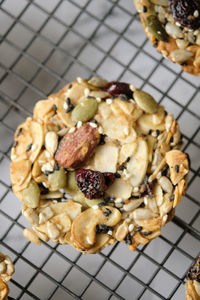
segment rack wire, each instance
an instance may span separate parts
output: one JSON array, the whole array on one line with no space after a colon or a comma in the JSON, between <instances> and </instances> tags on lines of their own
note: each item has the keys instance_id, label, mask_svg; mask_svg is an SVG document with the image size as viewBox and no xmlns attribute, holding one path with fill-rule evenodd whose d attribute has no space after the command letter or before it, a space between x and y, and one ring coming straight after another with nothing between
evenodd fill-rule
<instances>
[{"instance_id":1,"label":"rack wire","mask_svg":"<svg viewBox=\"0 0 200 300\"><path fill-rule=\"evenodd\" d=\"M0 249L11 256L16 266L16 272L10 284L11 296L17 299L90 299L149 299L184 299L184 282L187 271L199 253L200 245L200 203L199 199L200 165L199 157L200 139L199 79L185 73L177 66L166 60L155 51L144 34L132 0L100 0L46 0L42 1L20 0L0 0L0 7L0 141ZM159 102L165 105L168 110L173 112L181 125L185 144L183 149L191 155L191 171L186 195L177 209L175 218L162 230L162 235L147 245L140 247L132 254L123 243L108 247L99 254L85 257L69 246L56 245L50 242L38 246L31 244L23 238L22 230L28 225L20 213L20 203L12 193L9 175L9 156L13 141L13 134L16 127L26 116L31 115L35 102L56 91L66 83L79 76L87 78L93 75L105 77L111 80L127 81L152 93Z\"/></svg>"}]
</instances>

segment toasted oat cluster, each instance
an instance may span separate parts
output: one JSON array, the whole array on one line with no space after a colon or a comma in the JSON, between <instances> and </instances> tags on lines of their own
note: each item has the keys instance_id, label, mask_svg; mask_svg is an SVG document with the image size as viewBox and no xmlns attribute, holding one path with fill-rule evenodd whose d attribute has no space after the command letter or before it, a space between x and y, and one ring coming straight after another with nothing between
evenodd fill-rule
<instances>
[{"instance_id":1,"label":"toasted oat cluster","mask_svg":"<svg viewBox=\"0 0 200 300\"><path fill-rule=\"evenodd\" d=\"M147 93L137 89L133 86L122 82L108 82L104 79L94 78L86 80L77 77L77 80L67 85L58 93L49 96L47 100L40 100L35 106L33 115L17 128L14 138L15 142L11 152L11 163L10 168L13 191L23 203L21 212L30 223L33 229L25 229L24 236L33 242L40 244L39 239L46 241L51 240L56 243L69 244L83 253L95 253L99 251L106 245L112 244L116 241L125 241L133 252L141 244L145 244L161 234L161 228L174 216L174 209L179 203L186 188L186 180L189 169L188 156L179 150L182 145L181 136L178 123L174 119L172 114L167 114L163 106L157 104L153 97Z\"/></svg>"},{"instance_id":2,"label":"toasted oat cluster","mask_svg":"<svg viewBox=\"0 0 200 300\"><path fill-rule=\"evenodd\" d=\"M162 53L164 57L171 59L175 63L180 64L184 70L195 75L200 75L200 0L134 0L135 2L136 8L140 15L140 18L146 34L154 46Z\"/></svg>"},{"instance_id":3,"label":"toasted oat cluster","mask_svg":"<svg viewBox=\"0 0 200 300\"><path fill-rule=\"evenodd\" d=\"M187 276L188 281L187 282L185 285L186 295L186 300L199 300L200 298L200 255L188 273Z\"/></svg>"},{"instance_id":4,"label":"toasted oat cluster","mask_svg":"<svg viewBox=\"0 0 200 300\"><path fill-rule=\"evenodd\" d=\"M14 267L12 262L10 258L2 253L0 251L0 299L2 300L6 300L8 299L7 296L9 292L9 287L8 289L7 283L11 278L14 272Z\"/></svg>"}]
</instances>

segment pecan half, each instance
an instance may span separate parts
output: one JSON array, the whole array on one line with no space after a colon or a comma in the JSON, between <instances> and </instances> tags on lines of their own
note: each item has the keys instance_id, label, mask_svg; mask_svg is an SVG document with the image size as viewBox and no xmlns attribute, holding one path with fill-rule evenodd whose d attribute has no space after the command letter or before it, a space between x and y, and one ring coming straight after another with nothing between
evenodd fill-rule
<instances>
[{"instance_id":1,"label":"pecan half","mask_svg":"<svg viewBox=\"0 0 200 300\"><path fill-rule=\"evenodd\" d=\"M73 168L77 168L81 166L84 161L91 157L94 151L100 140L100 135L96 128L91 127L89 123L87 123L82 126L83 127L77 128L73 133L67 132L60 142L58 149L55 156L55 159L59 165L68 168L72 167Z\"/></svg>"}]
</instances>

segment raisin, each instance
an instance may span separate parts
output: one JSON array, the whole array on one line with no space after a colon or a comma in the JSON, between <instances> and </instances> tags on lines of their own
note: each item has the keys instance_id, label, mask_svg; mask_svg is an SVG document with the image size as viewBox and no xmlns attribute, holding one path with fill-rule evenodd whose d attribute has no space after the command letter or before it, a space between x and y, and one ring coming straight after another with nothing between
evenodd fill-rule
<instances>
[{"instance_id":1,"label":"raisin","mask_svg":"<svg viewBox=\"0 0 200 300\"><path fill-rule=\"evenodd\" d=\"M169 5L172 15L176 21L178 21L183 27L187 27L194 30L197 29L199 29L200 25L200 2L199 0L169 0ZM195 11L199 12L199 15L197 12L197 16L196 18L194 13Z\"/></svg>"},{"instance_id":2,"label":"raisin","mask_svg":"<svg viewBox=\"0 0 200 300\"><path fill-rule=\"evenodd\" d=\"M113 173L102 173L97 171L93 171L88 169L79 169L76 173L76 178L77 184L80 189L84 194L86 198L91 199L98 198L103 196L105 191L110 184L114 181L115 177Z\"/></svg>"},{"instance_id":3,"label":"raisin","mask_svg":"<svg viewBox=\"0 0 200 300\"><path fill-rule=\"evenodd\" d=\"M121 82L114 81L110 82L102 89L108 92L113 96L117 96L122 94L123 95L127 96L128 99L131 99L133 97L133 93L129 87L129 84L122 82Z\"/></svg>"}]
</instances>

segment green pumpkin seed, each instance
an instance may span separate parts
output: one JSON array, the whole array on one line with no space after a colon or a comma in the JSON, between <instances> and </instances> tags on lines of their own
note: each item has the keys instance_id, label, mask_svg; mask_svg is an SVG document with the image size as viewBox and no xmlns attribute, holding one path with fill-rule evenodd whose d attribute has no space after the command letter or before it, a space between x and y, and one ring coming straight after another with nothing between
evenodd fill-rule
<instances>
[{"instance_id":1,"label":"green pumpkin seed","mask_svg":"<svg viewBox=\"0 0 200 300\"><path fill-rule=\"evenodd\" d=\"M75 191L79 190L76 180L75 176L75 172L73 171L69 171L67 174L67 188L70 190Z\"/></svg>"},{"instance_id":2,"label":"green pumpkin seed","mask_svg":"<svg viewBox=\"0 0 200 300\"><path fill-rule=\"evenodd\" d=\"M82 102L74 108L72 112L71 117L73 121L79 121L86 122L94 117L95 114L97 110L98 106L97 101L94 99L88 99L83 102Z\"/></svg>"},{"instance_id":3,"label":"green pumpkin seed","mask_svg":"<svg viewBox=\"0 0 200 300\"><path fill-rule=\"evenodd\" d=\"M30 208L34 208L38 207L40 198L40 189L37 183L33 180L32 179L27 188L22 191L22 197L25 204Z\"/></svg>"},{"instance_id":4,"label":"green pumpkin seed","mask_svg":"<svg viewBox=\"0 0 200 300\"><path fill-rule=\"evenodd\" d=\"M158 19L156 16L151 15L149 16L148 16L146 20L148 27L156 39L167 42L168 40L168 36L162 24Z\"/></svg>"},{"instance_id":5,"label":"green pumpkin seed","mask_svg":"<svg viewBox=\"0 0 200 300\"><path fill-rule=\"evenodd\" d=\"M158 105L154 98L149 94L143 91L139 90L135 90L134 93L134 98L138 106L142 109L147 113L151 113L152 114L156 112L157 110Z\"/></svg>"},{"instance_id":6,"label":"green pumpkin seed","mask_svg":"<svg viewBox=\"0 0 200 300\"><path fill-rule=\"evenodd\" d=\"M84 207L87 206L86 203L85 199L86 201L86 199L83 193L82 192L78 192L74 195L73 199L74 201L79 203L83 205Z\"/></svg>"},{"instance_id":7,"label":"green pumpkin seed","mask_svg":"<svg viewBox=\"0 0 200 300\"><path fill-rule=\"evenodd\" d=\"M66 185L67 180L67 176L64 169L62 168L61 167L58 171L54 171L54 172L48 175L48 181L50 185L49 188L50 191L56 191L60 189L65 187Z\"/></svg>"}]
</instances>

